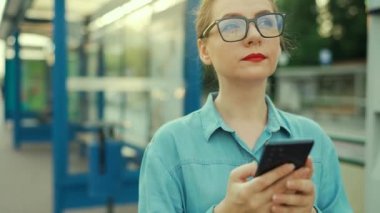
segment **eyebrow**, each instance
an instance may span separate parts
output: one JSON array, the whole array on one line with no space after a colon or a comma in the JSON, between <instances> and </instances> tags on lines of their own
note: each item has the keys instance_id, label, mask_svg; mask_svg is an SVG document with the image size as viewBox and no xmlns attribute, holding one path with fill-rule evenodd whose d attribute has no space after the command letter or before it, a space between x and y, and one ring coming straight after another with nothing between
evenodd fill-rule
<instances>
[{"instance_id":1,"label":"eyebrow","mask_svg":"<svg viewBox=\"0 0 380 213\"><path fill-rule=\"evenodd\" d=\"M242 15L243 14L232 12L234 13L229 13L225 14L222 18L226 18L241 17L246 17ZM273 11L266 10L262 10L258 12L255 15L255 17L271 13L273 13Z\"/></svg>"}]
</instances>

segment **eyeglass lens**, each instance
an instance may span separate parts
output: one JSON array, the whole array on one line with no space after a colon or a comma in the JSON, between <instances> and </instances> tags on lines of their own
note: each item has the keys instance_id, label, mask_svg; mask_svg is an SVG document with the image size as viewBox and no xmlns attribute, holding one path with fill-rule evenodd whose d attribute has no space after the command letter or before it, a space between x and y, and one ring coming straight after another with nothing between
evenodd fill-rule
<instances>
[{"instance_id":1,"label":"eyeglass lens","mask_svg":"<svg viewBox=\"0 0 380 213\"><path fill-rule=\"evenodd\" d=\"M245 38L248 30L247 29L248 25L247 22L250 21L243 18L232 18L228 19L221 20L218 24L218 26L220 33L224 40L229 41L234 41L241 40ZM261 16L256 19L256 25L259 32L263 37L276 37L282 34L283 26L283 16L279 14L270 14Z\"/></svg>"}]
</instances>

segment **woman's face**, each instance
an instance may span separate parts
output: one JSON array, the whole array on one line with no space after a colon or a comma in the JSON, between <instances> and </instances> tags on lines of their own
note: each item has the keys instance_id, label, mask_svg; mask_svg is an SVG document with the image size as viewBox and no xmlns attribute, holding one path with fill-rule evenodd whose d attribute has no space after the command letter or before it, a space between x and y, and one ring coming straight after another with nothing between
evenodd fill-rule
<instances>
[{"instance_id":1,"label":"woman's face","mask_svg":"<svg viewBox=\"0 0 380 213\"><path fill-rule=\"evenodd\" d=\"M248 80L261 80L266 78L273 74L277 65L277 60L281 52L280 43L280 37L270 38L263 38L259 33L253 23L250 23L248 33L246 38L240 41L234 42L225 42L221 37L215 25L209 33L207 39L203 40L198 40L199 54L204 64L209 65L213 65L217 73L219 80L224 79L244 81ZM273 12L273 8L271 4L268 0L216 0L214 3L212 13L213 21L222 18L232 16L243 16L249 19L255 18L258 15Z\"/></svg>"}]
</instances>

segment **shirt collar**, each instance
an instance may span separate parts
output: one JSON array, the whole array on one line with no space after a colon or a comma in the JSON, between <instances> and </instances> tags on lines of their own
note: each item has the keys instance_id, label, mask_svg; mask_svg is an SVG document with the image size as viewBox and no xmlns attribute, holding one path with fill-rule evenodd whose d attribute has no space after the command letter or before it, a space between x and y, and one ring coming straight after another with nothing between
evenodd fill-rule
<instances>
[{"instance_id":1,"label":"shirt collar","mask_svg":"<svg viewBox=\"0 0 380 213\"><path fill-rule=\"evenodd\" d=\"M268 95L265 98L268 109L268 116L267 129L271 132L276 132L282 129L286 130L286 131L291 137L291 132L288 124L286 121L285 117L282 114L275 106Z\"/></svg>"},{"instance_id":2,"label":"shirt collar","mask_svg":"<svg viewBox=\"0 0 380 213\"><path fill-rule=\"evenodd\" d=\"M213 93L210 93L205 104L200 110L201 119L204 135L208 142L213 133L220 128L228 132L234 132L234 130L229 127L223 120L216 108L214 101L218 94L217 92ZM268 121L266 129L271 132L278 132L281 128L286 130L289 135L291 135L290 129L284 117L280 113L274 105L267 95L265 98L268 108Z\"/></svg>"},{"instance_id":3,"label":"shirt collar","mask_svg":"<svg viewBox=\"0 0 380 213\"><path fill-rule=\"evenodd\" d=\"M204 135L208 141L211 136L216 130L220 128L224 130L229 132L233 132L233 130L225 124L221 116L217 110L214 101L218 94L216 91L215 93L211 93L209 94L206 102L200 111L201 116L202 128L203 126Z\"/></svg>"}]
</instances>

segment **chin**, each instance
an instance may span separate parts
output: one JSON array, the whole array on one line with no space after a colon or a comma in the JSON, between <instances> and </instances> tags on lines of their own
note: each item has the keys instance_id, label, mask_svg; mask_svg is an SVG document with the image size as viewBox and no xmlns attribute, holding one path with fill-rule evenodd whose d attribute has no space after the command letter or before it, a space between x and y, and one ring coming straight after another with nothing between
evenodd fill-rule
<instances>
[{"instance_id":1,"label":"chin","mask_svg":"<svg viewBox=\"0 0 380 213\"><path fill-rule=\"evenodd\" d=\"M262 68L252 69L253 68L246 70L241 73L248 78L267 78L273 74L274 72L267 68Z\"/></svg>"},{"instance_id":2,"label":"chin","mask_svg":"<svg viewBox=\"0 0 380 213\"><path fill-rule=\"evenodd\" d=\"M237 76L233 79L236 81L245 82L249 82L249 83L253 82L266 81L270 75L261 75L255 74L257 75L245 75Z\"/></svg>"}]
</instances>

